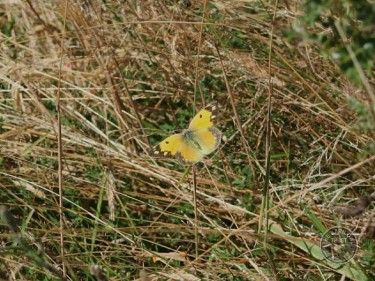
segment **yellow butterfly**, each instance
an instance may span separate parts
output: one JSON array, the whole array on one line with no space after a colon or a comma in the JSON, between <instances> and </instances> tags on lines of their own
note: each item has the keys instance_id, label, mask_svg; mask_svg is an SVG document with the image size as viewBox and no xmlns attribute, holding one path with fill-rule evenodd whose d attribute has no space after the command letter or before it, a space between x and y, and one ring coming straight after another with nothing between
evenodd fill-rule
<instances>
[{"instance_id":1,"label":"yellow butterfly","mask_svg":"<svg viewBox=\"0 0 375 281\"><path fill-rule=\"evenodd\" d=\"M188 128L181 133L172 135L168 137L155 147L152 154L157 157L175 157L178 161L184 165L188 165L193 164L202 160L204 156L211 153L220 145L222 133L214 125L213 121L217 116L217 102L213 102L199 111L191 121Z\"/></svg>"}]
</instances>

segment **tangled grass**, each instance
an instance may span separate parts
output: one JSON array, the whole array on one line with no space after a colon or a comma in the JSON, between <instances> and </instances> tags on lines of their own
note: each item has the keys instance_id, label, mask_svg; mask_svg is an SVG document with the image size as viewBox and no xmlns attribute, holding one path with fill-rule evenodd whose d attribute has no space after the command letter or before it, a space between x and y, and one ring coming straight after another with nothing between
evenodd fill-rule
<instances>
[{"instance_id":1,"label":"tangled grass","mask_svg":"<svg viewBox=\"0 0 375 281\"><path fill-rule=\"evenodd\" d=\"M0 277L9 280L240 280L337 280L343 275L354 280L369 280L374 277L374 241L367 235L373 212L370 208L359 217L347 218L333 211L336 205L349 205L359 197L374 192L374 130L361 128L362 120L356 109L370 107L372 93L346 79L332 60L324 58L316 45L300 40L287 40L300 11L299 1L274 2L266 1L110 1L8 1L1 2L0 96L0 156L1 240ZM185 127L195 111L215 99L220 106L218 126L225 136L220 149L190 170L171 160L158 160L149 156L150 148L167 135ZM338 226L348 228L356 237L359 248L353 259L343 265L326 260L319 249L321 237L327 229ZM318 34L332 31L316 25L311 31ZM269 199L269 206L264 209L265 189ZM375 81L368 78L372 88Z\"/></svg>"}]
</instances>

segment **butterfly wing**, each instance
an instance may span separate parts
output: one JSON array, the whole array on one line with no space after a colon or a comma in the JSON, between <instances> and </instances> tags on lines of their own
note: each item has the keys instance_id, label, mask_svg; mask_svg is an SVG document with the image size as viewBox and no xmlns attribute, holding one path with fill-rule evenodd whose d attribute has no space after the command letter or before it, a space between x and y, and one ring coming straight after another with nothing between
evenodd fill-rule
<instances>
[{"instance_id":1,"label":"butterfly wing","mask_svg":"<svg viewBox=\"0 0 375 281\"><path fill-rule=\"evenodd\" d=\"M181 150L181 147L184 141L185 141L182 135L183 134L175 134L173 135L168 137L161 142L156 146L154 147L153 151L153 155L157 157L172 157L176 156L176 153Z\"/></svg>"},{"instance_id":2,"label":"butterfly wing","mask_svg":"<svg viewBox=\"0 0 375 281\"><path fill-rule=\"evenodd\" d=\"M203 129L194 132L193 136L195 141L198 145L200 147L200 151L205 155L209 154L212 152L220 145L222 133L215 127L209 127L211 128Z\"/></svg>"},{"instance_id":3,"label":"butterfly wing","mask_svg":"<svg viewBox=\"0 0 375 281\"><path fill-rule=\"evenodd\" d=\"M221 132L215 127L211 127L207 129L202 129L197 131L193 131L190 138L183 137L182 143L179 150L176 154L176 158L184 165L190 165L202 161L204 155L210 154L212 152L219 146L221 139Z\"/></svg>"},{"instance_id":4,"label":"butterfly wing","mask_svg":"<svg viewBox=\"0 0 375 281\"><path fill-rule=\"evenodd\" d=\"M189 165L202 161L204 155L203 151L198 148L192 143L189 141L185 139L182 144L180 148L179 152L177 152L176 157L177 160L184 165Z\"/></svg>"},{"instance_id":5,"label":"butterfly wing","mask_svg":"<svg viewBox=\"0 0 375 281\"><path fill-rule=\"evenodd\" d=\"M189 165L200 161L203 159L204 153L199 149L192 143L183 136L183 134L177 134L170 136L165 139L156 146L153 151L153 156L158 157L168 157L170 158L175 157L178 161L184 165Z\"/></svg>"},{"instance_id":6,"label":"butterfly wing","mask_svg":"<svg viewBox=\"0 0 375 281\"><path fill-rule=\"evenodd\" d=\"M206 129L214 126L213 122L217 115L217 111L218 105L217 107L217 102L213 102L198 112L195 116L191 121L189 125L189 129L192 130L197 130Z\"/></svg>"}]
</instances>

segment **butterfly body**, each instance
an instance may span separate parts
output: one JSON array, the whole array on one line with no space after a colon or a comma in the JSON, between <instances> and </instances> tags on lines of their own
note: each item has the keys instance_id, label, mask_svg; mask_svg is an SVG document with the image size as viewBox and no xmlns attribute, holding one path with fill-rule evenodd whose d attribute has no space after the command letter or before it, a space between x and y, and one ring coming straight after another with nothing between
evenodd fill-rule
<instances>
[{"instance_id":1,"label":"butterfly body","mask_svg":"<svg viewBox=\"0 0 375 281\"><path fill-rule=\"evenodd\" d=\"M181 133L172 135L168 137L155 147L153 152L154 156L165 157L175 157L180 162L185 165L189 165L201 161L205 155L209 154L215 150L219 146L221 139L221 132L214 126L213 121L216 117L217 107L216 102L211 104L210 104L203 109L199 111L190 123L188 128Z\"/></svg>"}]
</instances>

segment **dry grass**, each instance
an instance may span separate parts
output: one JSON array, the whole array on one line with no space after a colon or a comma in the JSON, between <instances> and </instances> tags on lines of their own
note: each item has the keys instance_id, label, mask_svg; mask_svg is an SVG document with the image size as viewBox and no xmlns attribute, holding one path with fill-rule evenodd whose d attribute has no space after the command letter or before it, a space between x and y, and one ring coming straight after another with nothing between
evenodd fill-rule
<instances>
[{"instance_id":1,"label":"dry grass","mask_svg":"<svg viewBox=\"0 0 375 281\"><path fill-rule=\"evenodd\" d=\"M364 103L372 102L365 91L347 81L332 63L323 59L314 46L300 42L293 44L286 41L284 32L299 13L297 1L290 1L291 11L280 3L276 11L270 1L209 1L208 5L190 1L148 1L40 1L5 1L1 2L0 99L0 198L20 227L19 234L10 237L4 223L1 228L0 278L12 280L49 280L60 274L52 269L66 267L67 280L103 280L104 276L111 280L307 280L339 279L343 273L350 277L371 275L373 241L365 238L365 228L370 211L359 218L345 219L331 210L337 203L348 204L361 195L368 195L374 191L374 156L368 154L368 145L375 140L373 131L363 132L358 129L356 115L348 104L348 97L354 97ZM211 100L217 100L221 106L220 127L227 139L218 150L197 167L198 248L199 256L195 255L194 215L191 173L184 176L184 168L172 161L150 159L148 149L171 131L184 128L195 111ZM304 249L303 245L319 245L323 230L334 226L344 226L356 234L360 247L353 261L340 268L319 258L319 254ZM258 228L260 205L265 178L265 149L268 98L271 78L272 83L270 192L269 232L266 244L263 230ZM63 210L62 229L59 220L58 127L56 106L59 92L61 116ZM272 38L271 63L269 68L271 21L274 11L276 16ZM10 214L2 210L4 218ZM315 32L326 32L317 27Z\"/></svg>"}]
</instances>

